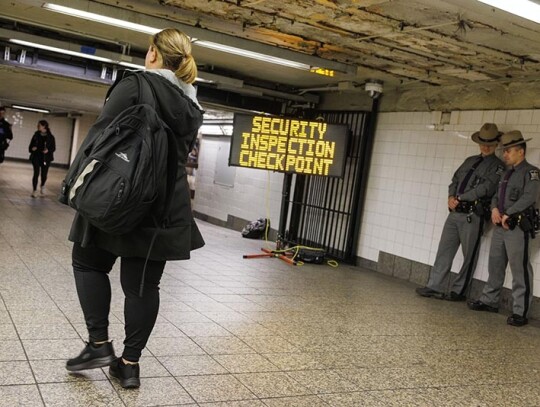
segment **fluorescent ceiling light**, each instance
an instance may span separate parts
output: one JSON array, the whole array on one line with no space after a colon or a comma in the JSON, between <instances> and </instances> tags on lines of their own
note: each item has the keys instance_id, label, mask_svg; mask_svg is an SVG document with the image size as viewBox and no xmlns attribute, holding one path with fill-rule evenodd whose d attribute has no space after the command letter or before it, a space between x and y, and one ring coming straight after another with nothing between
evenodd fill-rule
<instances>
[{"instance_id":1,"label":"fluorescent ceiling light","mask_svg":"<svg viewBox=\"0 0 540 407\"><path fill-rule=\"evenodd\" d=\"M123 62L119 62L118 65L119 65L131 68L143 70L145 69L145 66L131 63L125 62L121 61Z\"/></svg>"},{"instance_id":2,"label":"fluorescent ceiling light","mask_svg":"<svg viewBox=\"0 0 540 407\"><path fill-rule=\"evenodd\" d=\"M240 56L280 65L309 71L312 67L306 64L294 61L284 59L259 53L217 43L201 40L195 40L193 44L203 47Z\"/></svg>"},{"instance_id":3,"label":"fluorescent ceiling light","mask_svg":"<svg viewBox=\"0 0 540 407\"><path fill-rule=\"evenodd\" d=\"M73 51L64 49L31 42L15 39L9 39L9 42L21 45L26 46L32 47L58 53L70 55L98 61L103 62L114 63L118 62L108 58L106 58L97 56L80 52Z\"/></svg>"},{"instance_id":4,"label":"fluorescent ceiling light","mask_svg":"<svg viewBox=\"0 0 540 407\"><path fill-rule=\"evenodd\" d=\"M204 135L224 135L231 136L233 131L233 125L227 124L222 125L214 124L203 124L200 129L200 132Z\"/></svg>"},{"instance_id":5,"label":"fluorescent ceiling light","mask_svg":"<svg viewBox=\"0 0 540 407\"><path fill-rule=\"evenodd\" d=\"M98 61L103 62L115 64L135 69L145 70L145 66L131 63L123 61L118 61L108 58L101 57L93 55L80 52L72 51L61 48L54 47L32 42L14 39L9 39L9 43L10 42L17 44L31 47L46 50L53 52L75 56ZM195 81L209 83L213 83L213 80L207 80L197 77Z\"/></svg>"},{"instance_id":6,"label":"fluorescent ceiling light","mask_svg":"<svg viewBox=\"0 0 540 407\"><path fill-rule=\"evenodd\" d=\"M50 113L50 110L37 108L24 106L20 105L12 105L11 107L15 109L30 111L34 112L45 113Z\"/></svg>"},{"instance_id":7,"label":"fluorescent ceiling light","mask_svg":"<svg viewBox=\"0 0 540 407\"><path fill-rule=\"evenodd\" d=\"M132 23L127 21L109 17L94 13L82 11L77 9L49 3L45 3L42 7L48 10L85 19L132 30L153 35L163 29L160 29L136 23Z\"/></svg>"},{"instance_id":8,"label":"fluorescent ceiling light","mask_svg":"<svg viewBox=\"0 0 540 407\"><path fill-rule=\"evenodd\" d=\"M478 0L481 2L492 6L529 20L540 23L540 4L534 2L529 0Z\"/></svg>"},{"instance_id":9,"label":"fluorescent ceiling light","mask_svg":"<svg viewBox=\"0 0 540 407\"><path fill-rule=\"evenodd\" d=\"M93 13L87 12L72 8L49 3L45 3L42 7L48 10L101 23L123 28L152 35L162 30L162 29L134 23ZM203 47L240 56L288 67L309 71L314 68L316 69L319 67L313 67L307 64L267 55L234 47L203 40L192 38L192 42L197 45Z\"/></svg>"}]
</instances>

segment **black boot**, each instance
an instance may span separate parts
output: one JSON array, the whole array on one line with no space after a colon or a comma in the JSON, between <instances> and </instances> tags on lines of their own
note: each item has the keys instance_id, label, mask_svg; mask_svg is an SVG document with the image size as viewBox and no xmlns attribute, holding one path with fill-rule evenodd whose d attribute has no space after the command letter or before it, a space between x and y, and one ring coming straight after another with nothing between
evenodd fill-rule
<instances>
[{"instance_id":1,"label":"black boot","mask_svg":"<svg viewBox=\"0 0 540 407\"><path fill-rule=\"evenodd\" d=\"M433 290L427 287L420 287L415 290L418 295L425 297L431 297L439 299L443 299L445 298L445 294L444 293Z\"/></svg>"},{"instance_id":2,"label":"black boot","mask_svg":"<svg viewBox=\"0 0 540 407\"><path fill-rule=\"evenodd\" d=\"M122 358L117 358L110 364L109 369L109 374L117 379L119 379L120 383L123 388L136 388L140 387L140 369L139 364L125 364L122 360Z\"/></svg>"},{"instance_id":3,"label":"black boot","mask_svg":"<svg viewBox=\"0 0 540 407\"><path fill-rule=\"evenodd\" d=\"M106 342L99 345L89 342L88 341L86 346L80 354L80 355L75 358L69 359L66 364L66 369L70 371L77 371L98 368L107 366L115 359L114 350L111 342Z\"/></svg>"},{"instance_id":4,"label":"black boot","mask_svg":"<svg viewBox=\"0 0 540 407\"><path fill-rule=\"evenodd\" d=\"M520 315L516 314L512 314L507 320L507 324L510 325L520 327L525 325L528 324L528 319Z\"/></svg>"}]
</instances>

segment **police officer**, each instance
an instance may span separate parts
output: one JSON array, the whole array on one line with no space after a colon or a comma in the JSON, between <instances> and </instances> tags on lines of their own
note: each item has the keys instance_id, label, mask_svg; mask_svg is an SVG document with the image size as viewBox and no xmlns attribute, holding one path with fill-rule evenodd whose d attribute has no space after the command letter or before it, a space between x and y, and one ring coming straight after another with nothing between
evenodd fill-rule
<instances>
[{"instance_id":1,"label":"police officer","mask_svg":"<svg viewBox=\"0 0 540 407\"><path fill-rule=\"evenodd\" d=\"M417 294L426 297L431 297L453 301L464 301L466 297L466 290L472 278L478 257L481 236L483 232L484 220L489 217L489 203L496 189L500 176L504 171L504 163L494 155L499 137L499 132L496 125L492 123L485 123L480 130L472 135L471 140L479 144L481 154L469 157L464 162L456 171L449 186L448 208L450 212L444 226L435 261L426 287L416 289ZM445 292L445 279L449 273L455 256L461 243L464 260L463 264L448 295Z\"/></svg>"},{"instance_id":2,"label":"police officer","mask_svg":"<svg viewBox=\"0 0 540 407\"><path fill-rule=\"evenodd\" d=\"M530 138L525 140L520 131L511 131L501 136L501 146L503 150L503 157L508 167L505 174L500 181L497 193L493 197L491 205L491 221L497 226L494 232L491 243L488 266L489 276L480 299L467 303L470 309L478 311L498 312L498 305L500 297L500 292L504 282L506 268L509 261L512 274L513 313L507 320L507 324L515 326L522 326L528 323L527 317L533 297L533 271L530 260L530 237L534 235L535 212L534 208L540 188L540 176L539 169L526 161L526 143Z\"/></svg>"}]
</instances>

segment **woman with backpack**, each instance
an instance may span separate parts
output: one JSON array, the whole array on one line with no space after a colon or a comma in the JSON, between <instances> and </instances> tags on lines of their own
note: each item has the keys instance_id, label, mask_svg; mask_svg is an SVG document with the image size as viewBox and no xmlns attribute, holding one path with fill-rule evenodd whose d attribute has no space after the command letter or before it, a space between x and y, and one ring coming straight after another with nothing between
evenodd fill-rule
<instances>
[{"instance_id":1,"label":"woman with backpack","mask_svg":"<svg viewBox=\"0 0 540 407\"><path fill-rule=\"evenodd\" d=\"M29 145L30 159L34 171L32 181L33 191L31 195L32 199L38 197L37 192L38 179L41 171L40 195L45 196L45 186L47 179L48 172L51 162L54 161L54 152L56 148L55 142L55 138L51 132L47 120L38 120L37 130L32 137Z\"/></svg>"},{"instance_id":2,"label":"woman with backpack","mask_svg":"<svg viewBox=\"0 0 540 407\"><path fill-rule=\"evenodd\" d=\"M81 146L75 161L88 150L104 129L124 110L141 103L153 104L160 118L173 131L177 154L177 168L174 186L174 196L166 225L158 225L153 216L147 216L130 231L119 235L113 235L95 227L77 213L73 222L69 238L73 243L72 260L77 291L89 334L89 340L80 355L67 361L66 367L70 372L109 366L109 375L118 379L123 388L135 388L140 386L140 370L138 362L156 321L159 307L159 285L167 260L189 259L191 251L203 246L204 242L192 216L189 190L185 167L188 155L195 141L202 122L203 111L196 98L193 84L197 74L196 64L192 56L190 39L179 30L168 28L152 36L146 56L144 72L128 72L118 79L108 92L102 112ZM108 275L118 257L120 260L120 279L125 298L124 309L125 331L124 347L121 357L116 358L108 332L111 289ZM140 83L150 84L154 95L138 87ZM163 205L163 197L158 196L154 206L157 212ZM119 159L124 161L130 157L119 151ZM143 75L145 80L141 81L135 75Z\"/></svg>"}]
</instances>

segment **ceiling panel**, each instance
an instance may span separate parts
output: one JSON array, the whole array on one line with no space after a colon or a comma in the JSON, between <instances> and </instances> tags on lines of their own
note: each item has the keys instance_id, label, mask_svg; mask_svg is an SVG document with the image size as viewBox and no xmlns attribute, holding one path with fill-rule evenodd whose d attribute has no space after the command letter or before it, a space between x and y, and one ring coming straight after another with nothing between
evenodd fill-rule
<instances>
[{"instance_id":1,"label":"ceiling panel","mask_svg":"<svg viewBox=\"0 0 540 407\"><path fill-rule=\"evenodd\" d=\"M338 63L346 67L345 72L336 72L332 78L195 46L193 52L201 70L239 80L245 85L244 92L253 87L297 95L344 90L361 92L363 83L370 79L378 79L394 89L451 87L506 82L537 83L540 77L540 25L509 14L473 0L398 0L388 1L366 0L302 0L294 1L272 0L98 0L57 0L56 3L157 27L177 26L193 37L304 61L316 67ZM19 22L13 29L33 30L34 34L62 38L75 44L84 43L112 52L128 54L137 58L143 57L148 43L148 35L51 12L42 8L43 1L33 0L10 1L0 11L0 17L8 22ZM20 86L0 89L0 100L24 100L36 89L35 103L53 103L60 108L94 112L101 105L106 86L69 79L64 87L58 85L62 80L46 74L35 77L27 72L19 72L13 66L0 68L0 80ZM62 89L58 96L41 97L52 89ZM70 91L85 95L83 101L71 96Z\"/></svg>"}]
</instances>

